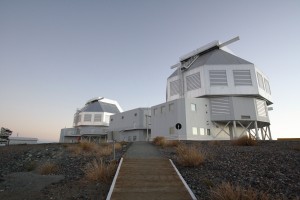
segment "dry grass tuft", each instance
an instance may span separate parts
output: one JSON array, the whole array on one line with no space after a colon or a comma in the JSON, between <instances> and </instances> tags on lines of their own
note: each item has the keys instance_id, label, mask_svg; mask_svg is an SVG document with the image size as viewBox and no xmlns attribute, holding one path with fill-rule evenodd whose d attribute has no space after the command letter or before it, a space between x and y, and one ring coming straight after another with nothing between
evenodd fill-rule
<instances>
[{"instance_id":1,"label":"dry grass tuft","mask_svg":"<svg viewBox=\"0 0 300 200\"><path fill-rule=\"evenodd\" d=\"M258 192L255 190L251 188L245 189L239 186L234 186L229 183L224 183L224 182L219 186L217 187L212 189L210 193L210 199L213 200L255 200L269 200L273 199L271 198L265 193Z\"/></svg>"},{"instance_id":2,"label":"dry grass tuft","mask_svg":"<svg viewBox=\"0 0 300 200\"><path fill-rule=\"evenodd\" d=\"M111 155L113 151L112 146L101 146L101 147L97 149L96 154L101 157L106 156L107 156Z\"/></svg>"},{"instance_id":3,"label":"dry grass tuft","mask_svg":"<svg viewBox=\"0 0 300 200\"><path fill-rule=\"evenodd\" d=\"M115 150L121 150L122 148L122 144L120 143L115 143Z\"/></svg>"},{"instance_id":4,"label":"dry grass tuft","mask_svg":"<svg viewBox=\"0 0 300 200\"><path fill-rule=\"evenodd\" d=\"M165 144L166 139L163 137L158 136L154 138L153 143L158 146L163 146L164 142Z\"/></svg>"},{"instance_id":5,"label":"dry grass tuft","mask_svg":"<svg viewBox=\"0 0 300 200\"><path fill-rule=\"evenodd\" d=\"M87 164L84 170L86 178L91 181L100 181L105 183L109 183L111 180L113 176L117 165L113 162L108 164L106 164L101 160L96 160L96 159L92 162Z\"/></svg>"},{"instance_id":6,"label":"dry grass tuft","mask_svg":"<svg viewBox=\"0 0 300 200\"><path fill-rule=\"evenodd\" d=\"M39 166L38 170L40 174L45 175L53 174L57 172L59 168L55 163L45 162L47 163L45 163L40 166Z\"/></svg>"},{"instance_id":7,"label":"dry grass tuft","mask_svg":"<svg viewBox=\"0 0 300 200\"><path fill-rule=\"evenodd\" d=\"M79 147L84 151L87 152L91 152L93 151L98 147L97 144L96 144L92 142L82 141L79 143Z\"/></svg>"},{"instance_id":8,"label":"dry grass tuft","mask_svg":"<svg viewBox=\"0 0 300 200\"><path fill-rule=\"evenodd\" d=\"M253 146L257 145L257 139L256 141L253 137L243 136L237 139L232 141L232 144L238 146Z\"/></svg>"},{"instance_id":9,"label":"dry grass tuft","mask_svg":"<svg viewBox=\"0 0 300 200\"><path fill-rule=\"evenodd\" d=\"M190 167L195 167L201 165L204 161L205 157L203 154L199 152L195 146L188 147L185 145L181 144L176 148L177 152L177 155L178 163L183 166Z\"/></svg>"},{"instance_id":10,"label":"dry grass tuft","mask_svg":"<svg viewBox=\"0 0 300 200\"><path fill-rule=\"evenodd\" d=\"M216 146L220 146L221 144L222 143L218 140L212 140L214 141L210 141L209 144L209 145Z\"/></svg>"},{"instance_id":11,"label":"dry grass tuft","mask_svg":"<svg viewBox=\"0 0 300 200\"><path fill-rule=\"evenodd\" d=\"M164 147L177 147L181 145L181 142L177 140L165 140L163 144L161 145Z\"/></svg>"}]
</instances>

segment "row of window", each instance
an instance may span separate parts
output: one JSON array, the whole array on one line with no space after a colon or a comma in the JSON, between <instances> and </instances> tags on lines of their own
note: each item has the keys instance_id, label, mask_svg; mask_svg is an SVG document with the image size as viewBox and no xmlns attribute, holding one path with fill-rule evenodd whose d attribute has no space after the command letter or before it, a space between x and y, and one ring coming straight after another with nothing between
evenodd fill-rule
<instances>
[{"instance_id":1,"label":"row of window","mask_svg":"<svg viewBox=\"0 0 300 200\"><path fill-rule=\"evenodd\" d=\"M134 113L134 115L136 118L138 114L136 113ZM126 116L121 116L121 119L124 119L125 117ZM113 118L111 118L111 121L113 121Z\"/></svg>"},{"instance_id":2,"label":"row of window","mask_svg":"<svg viewBox=\"0 0 300 200\"><path fill-rule=\"evenodd\" d=\"M192 135L202 135L200 136L209 135L207 136L211 135L210 130L211 129L200 128L196 127L192 127ZM169 134L172 135L176 133L175 129L174 127L170 127L169 130Z\"/></svg>"},{"instance_id":3,"label":"row of window","mask_svg":"<svg viewBox=\"0 0 300 200\"><path fill-rule=\"evenodd\" d=\"M161 114L167 113L166 112L166 105L164 105L159 108L154 108L153 112L154 112L153 114L154 116L160 113ZM174 103L170 103L169 105L168 103L168 111L170 112L174 110ZM197 107L196 104L192 103L190 105L191 111L197 111Z\"/></svg>"},{"instance_id":4,"label":"row of window","mask_svg":"<svg viewBox=\"0 0 300 200\"><path fill-rule=\"evenodd\" d=\"M110 119L110 116L109 115L105 115L105 117L103 120L103 115L101 114L84 114L83 117L83 122L104 122L109 123ZM80 122L82 122L82 115L76 115L74 119L74 123L76 124Z\"/></svg>"},{"instance_id":5,"label":"row of window","mask_svg":"<svg viewBox=\"0 0 300 200\"><path fill-rule=\"evenodd\" d=\"M250 70L233 70L232 73L233 73L234 85L237 86L251 86L253 85L252 81L251 72ZM228 86L227 74L227 70L209 70L209 74L210 86ZM198 72L185 77L186 81L185 82L187 91L190 91L195 90L201 88L201 85L200 72ZM170 96L173 96L179 94L182 90L182 86L181 79L180 79L170 82ZM263 89L270 94L271 94L269 83L265 78L263 78L261 74L257 73L257 76L259 87Z\"/></svg>"}]
</instances>

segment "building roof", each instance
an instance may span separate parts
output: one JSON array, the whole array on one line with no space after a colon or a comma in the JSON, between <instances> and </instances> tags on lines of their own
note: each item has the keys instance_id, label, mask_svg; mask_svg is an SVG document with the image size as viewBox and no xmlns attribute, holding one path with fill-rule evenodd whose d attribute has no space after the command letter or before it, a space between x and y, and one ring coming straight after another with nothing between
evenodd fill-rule
<instances>
[{"instance_id":1,"label":"building roof","mask_svg":"<svg viewBox=\"0 0 300 200\"><path fill-rule=\"evenodd\" d=\"M114 104L104 102L97 100L89 102L79 111L82 112L101 112L116 113L120 113L120 111L116 105Z\"/></svg>"},{"instance_id":2,"label":"building roof","mask_svg":"<svg viewBox=\"0 0 300 200\"><path fill-rule=\"evenodd\" d=\"M204 54L199 56L191 65L188 69L189 70L196 68L200 66L207 65L231 65L250 64L254 64L241 58L227 52L221 49L215 49L213 50L208 52ZM169 78L176 76L177 76L179 67L178 69L174 71Z\"/></svg>"}]
</instances>

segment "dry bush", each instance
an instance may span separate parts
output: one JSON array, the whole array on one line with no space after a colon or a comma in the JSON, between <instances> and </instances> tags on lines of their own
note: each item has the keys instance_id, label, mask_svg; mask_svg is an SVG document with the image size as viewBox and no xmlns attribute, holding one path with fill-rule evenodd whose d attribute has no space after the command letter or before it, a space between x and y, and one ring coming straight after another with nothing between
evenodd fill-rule
<instances>
[{"instance_id":1,"label":"dry bush","mask_svg":"<svg viewBox=\"0 0 300 200\"><path fill-rule=\"evenodd\" d=\"M129 143L125 141L121 141L120 143L123 147L123 145L127 145Z\"/></svg>"},{"instance_id":2,"label":"dry bush","mask_svg":"<svg viewBox=\"0 0 300 200\"><path fill-rule=\"evenodd\" d=\"M154 138L153 143L158 146L163 146L166 141L167 140L163 137L158 136Z\"/></svg>"},{"instance_id":3,"label":"dry bush","mask_svg":"<svg viewBox=\"0 0 300 200\"><path fill-rule=\"evenodd\" d=\"M162 142L162 146L165 147L177 147L182 144L181 143L181 142L177 140L165 140L163 144Z\"/></svg>"},{"instance_id":4,"label":"dry bush","mask_svg":"<svg viewBox=\"0 0 300 200\"><path fill-rule=\"evenodd\" d=\"M255 190L251 188L245 189L239 186L234 186L229 183L223 183L217 187L212 189L210 192L210 199L213 200L269 200L273 199L271 198L265 193L258 192Z\"/></svg>"},{"instance_id":5,"label":"dry bush","mask_svg":"<svg viewBox=\"0 0 300 200\"><path fill-rule=\"evenodd\" d=\"M113 151L112 146L105 146L98 148L96 152L97 155L101 157L106 156L107 156L111 155Z\"/></svg>"},{"instance_id":6,"label":"dry bush","mask_svg":"<svg viewBox=\"0 0 300 200\"><path fill-rule=\"evenodd\" d=\"M183 166L190 167L195 167L200 165L204 162L205 156L201 153L199 152L195 146L188 147L185 145L182 144L178 146L176 150L177 150L177 155L178 163Z\"/></svg>"},{"instance_id":7,"label":"dry bush","mask_svg":"<svg viewBox=\"0 0 300 200\"><path fill-rule=\"evenodd\" d=\"M68 151L76 155L80 154L82 151L78 144L74 145L69 145L67 148Z\"/></svg>"},{"instance_id":8,"label":"dry bush","mask_svg":"<svg viewBox=\"0 0 300 200\"><path fill-rule=\"evenodd\" d=\"M39 166L38 170L40 174L44 175L53 174L57 172L59 168L55 163L45 162L47 163L45 163L40 166Z\"/></svg>"},{"instance_id":9,"label":"dry bush","mask_svg":"<svg viewBox=\"0 0 300 200\"><path fill-rule=\"evenodd\" d=\"M253 146L257 145L257 139L256 141L253 137L249 136L251 137L245 136L243 136L237 139L232 141L232 144L238 146Z\"/></svg>"},{"instance_id":10,"label":"dry bush","mask_svg":"<svg viewBox=\"0 0 300 200\"><path fill-rule=\"evenodd\" d=\"M96 160L96 159L89 163L87 164L84 170L86 178L91 181L100 181L105 183L109 183L111 180L113 176L117 165L113 162L108 164L106 164L101 160Z\"/></svg>"},{"instance_id":11,"label":"dry bush","mask_svg":"<svg viewBox=\"0 0 300 200\"><path fill-rule=\"evenodd\" d=\"M96 144L92 142L85 141L81 141L79 144L79 146L83 151L87 152L91 152L93 151L98 147L97 144Z\"/></svg>"},{"instance_id":12,"label":"dry bush","mask_svg":"<svg viewBox=\"0 0 300 200\"><path fill-rule=\"evenodd\" d=\"M121 143L115 143L115 150L121 150L122 148L122 147Z\"/></svg>"}]
</instances>

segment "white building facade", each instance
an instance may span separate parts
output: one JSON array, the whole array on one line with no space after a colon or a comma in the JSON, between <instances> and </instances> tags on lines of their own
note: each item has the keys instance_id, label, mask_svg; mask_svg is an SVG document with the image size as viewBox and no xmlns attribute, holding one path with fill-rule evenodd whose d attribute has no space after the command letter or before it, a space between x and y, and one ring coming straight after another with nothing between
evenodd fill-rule
<instances>
[{"instance_id":1,"label":"white building facade","mask_svg":"<svg viewBox=\"0 0 300 200\"><path fill-rule=\"evenodd\" d=\"M208 139L231 139L239 137L246 134L252 135L258 139L271 139L270 123L268 112L268 106L272 104L271 91L267 76L253 64L228 52L223 45L215 41L180 58L180 62L172 67L177 68L167 81L167 102L151 108L152 118L152 137L163 135L169 137L176 136L180 138L189 140ZM178 131L175 126L179 122L183 127Z\"/></svg>"},{"instance_id":2,"label":"white building facade","mask_svg":"<svg viewBox=\"0 0 300 200\"><path fill-rule=\"evenodd\" d=\"M109 131L112 135L112 138L117 141L126 141L130 142L139 141L147 141L150 137L151 139L150 112L151 114L150 108L137 108L135 109L116 114L111 116L110 122Z\"/></svg>"}]
</instances>

